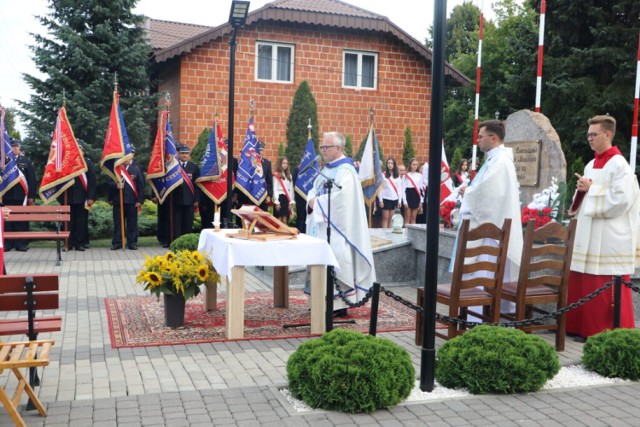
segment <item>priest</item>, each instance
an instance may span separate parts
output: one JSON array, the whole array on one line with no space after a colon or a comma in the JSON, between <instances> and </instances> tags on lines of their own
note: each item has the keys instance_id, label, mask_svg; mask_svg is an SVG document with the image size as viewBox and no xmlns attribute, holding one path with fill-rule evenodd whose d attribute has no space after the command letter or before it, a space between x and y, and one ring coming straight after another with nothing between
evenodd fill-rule
<instances>
[{"instance_id":1,"label":"priest","mask_svg":"<svg viewBox=\"0 0 640 427\"><path fill-rule=\"evenodd\" d=\"M331 226L330 245L339 263L339 268L336 273L340 295L337 291L334 295L334 314L345 315L348 304L344 302L343 297L352 303L360 301L371 287L375 280L375 268L368 229L362 188L351 158L347 158L344 153L345 139L341 133L335 132L324 133L320 149L324 162L322 173L318 175L307 197L307 208L308 214L306 226L307 234L323 239L327 238L327 228ZM337 186L332 187L330 209L329 216L329 200L325 176L334 179Z\"/></svg>"}]
</instances>

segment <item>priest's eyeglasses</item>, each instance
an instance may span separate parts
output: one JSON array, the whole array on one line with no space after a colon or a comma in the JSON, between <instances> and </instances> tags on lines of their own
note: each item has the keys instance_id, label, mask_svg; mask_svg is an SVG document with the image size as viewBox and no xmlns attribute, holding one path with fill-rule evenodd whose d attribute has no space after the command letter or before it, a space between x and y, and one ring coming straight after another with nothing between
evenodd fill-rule
<instances>
[{"instance_id":1,"label":"priest's eyeglasses","mask_svg":"<svg viewBox=\"0 0 640 427\"><path fill-rule=\"evenodd\" d=\"M319 146L319 148L321 151L324 151L328 149L337 146L335 145L323 145Z\"/></svg>"}]
</instances>

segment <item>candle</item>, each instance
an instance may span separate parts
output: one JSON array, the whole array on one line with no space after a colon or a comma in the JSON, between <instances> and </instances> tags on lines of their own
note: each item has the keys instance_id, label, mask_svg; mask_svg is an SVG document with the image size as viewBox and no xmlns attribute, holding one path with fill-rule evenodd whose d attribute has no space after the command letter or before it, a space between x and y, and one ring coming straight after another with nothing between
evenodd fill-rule
<instances>
[{"instance_id":1,"label":"candle","mask_svg":"<svg viewBox=\"0 0 640 427\"><path fill-rule=\"evenodd\" d=\"M220 225L220 214L217 210L214 214L214 219L213 224L215 228L218 228Z\"/></svg>"}]
</instances>

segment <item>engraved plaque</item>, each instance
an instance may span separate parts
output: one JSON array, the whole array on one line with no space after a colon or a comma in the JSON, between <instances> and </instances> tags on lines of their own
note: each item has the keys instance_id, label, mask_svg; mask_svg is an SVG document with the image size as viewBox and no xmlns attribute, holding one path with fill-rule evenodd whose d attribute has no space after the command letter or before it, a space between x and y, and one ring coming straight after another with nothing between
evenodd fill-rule
<instances>
[{"instance_id":1,"label":"engraved plaque","mask_svg":"<svg viewBox=\"0 0 640 427\"><path fill-rule=\"evenodd\" d=\"M517 177L521 186L538 186L540 168L541 146L541 140L536 141L514 141L506 142L505 146L512 148Z\"/></svg>"}]
</instances>

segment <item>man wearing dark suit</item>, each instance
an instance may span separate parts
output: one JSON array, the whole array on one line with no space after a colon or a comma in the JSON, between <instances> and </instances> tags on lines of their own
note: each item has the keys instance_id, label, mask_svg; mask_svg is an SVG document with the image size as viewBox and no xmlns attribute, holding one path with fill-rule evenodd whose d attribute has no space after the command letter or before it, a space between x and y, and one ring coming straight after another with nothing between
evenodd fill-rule
<instances>
[{"instance_id":1,"label":"man wearing dark suit","mask_svg":"<svg viewBox=\"0 0 640 427\"><path fill-rule=\"evenodd\" d=\"M84 251L88 244L88 209L93 205L96 195L97 179L93 163L89 159L85 158L87 166L87 171L80 176L74 178L74 184L65 191L62 196L58 199L61 204L68 204L70 207L70 219L69 228L70 232L69 243L69 250L74 249L78 251ZM83 151L82 141L78 141L79 148Z\"/></svg>"},{"instance_id":2,"label":"man wearing dark suit","mask_svg":"<svg viewBox=\"0 0 640 427\"><path fill-rule=\"evenodd\" d=\"M17 166L25 177L27 182L27 193L23 188L21 183L17 183L6 192L2 198L4 206L16 206L23 205L26 197L28 206L35 204L36 190L37 183L34 169L31 160L21 153L21 141L14 138L11 142L11 148L17 162ZM28 250L28 240L6 240L4 243L5 253L14 248L18 251L24 252ZM5 231L29 231L29 222L5 222Z\"/></svg>"},{"instance_id":3,"label":"man wearing dark suit","mask_svg":"<svg viewBox=\"0 0 640 427\"><path fill-rule=\"evenodd\" d=\"M179 163L184 172L182 185L173 190L172 194L174 234L173 238L175 239L185 234L191 233L193 224L195 209L198 207L199 195L196 189L195 182L199 175L199 169L197 165L189 160L190 154L190 147L184 145L180 145L178 150L179 154Z\"/></svg>"},{"instance_id":4,"label":"man wearing dark suit","mask_svg":"<svg viewBox=\"0 0 640 427\"><path fill-rule=\"evenodd\" d=\"M112 250L116 250L121 249L123 245L121 231L120 202L120 190L123 190L123 208L125 223L125 230L127 243L127 247L132 250L137 250L137 244L138 232L137 228L138 212L144 200L144 181L142 172L137 164L132 163L130 159L123 164L125 172L122 173L129 176L117 184L112 180L108 180L108 201L113 207L113 213L114 233L112 241Z\"/></svg>"}]
</instances>

